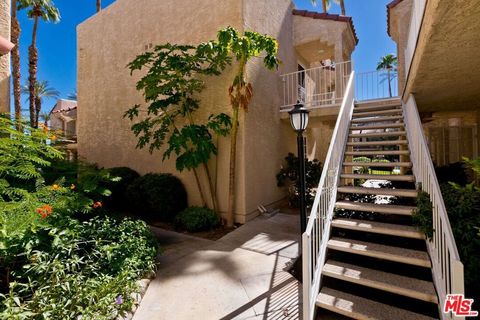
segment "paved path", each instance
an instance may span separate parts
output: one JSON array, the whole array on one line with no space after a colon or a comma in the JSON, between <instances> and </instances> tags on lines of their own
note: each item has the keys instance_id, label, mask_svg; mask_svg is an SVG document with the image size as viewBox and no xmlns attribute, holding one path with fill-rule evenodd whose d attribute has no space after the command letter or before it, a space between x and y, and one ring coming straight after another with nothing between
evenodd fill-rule
<instances>
[{"instance_id":1,"label":"paved path","mask_svg":"<svg viewBox=\"0 0 480 320\"><path fill-rule=\"evenodd\" d=\"M298 216L282 214L278 214L270 218L259 217L234 231L217 241L204 240L158 229L154 230L160 238L160 242L165 248L164 254L160 260L161 264L156 279L152 281L135 315L133 320L171 320L248 319L252 320L267 319L300 319L299 298L302 286L285 269L299 254L299 223Z\"/></svg>"}]
</instances>

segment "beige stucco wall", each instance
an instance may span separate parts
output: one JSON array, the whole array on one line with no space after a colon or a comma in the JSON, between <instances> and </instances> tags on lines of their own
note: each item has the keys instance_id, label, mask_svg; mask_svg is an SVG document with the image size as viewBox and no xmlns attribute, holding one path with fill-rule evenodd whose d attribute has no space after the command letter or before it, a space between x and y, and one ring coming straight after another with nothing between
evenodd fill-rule
<instances>
[{"instance_id":1,"label":"beige stucco wall","mask_svg":"<svg viewBox=\"0 0 480 320\"><path fill-rule=\"evenodd\" d=\"M78 113L78 149L79 157L106 167L128 166L144 174L150 172L172 172L181 178L187 189L190 205L199 205L201 201L193 174L186 171L180 174L176 171L173 159L162 163L162 152L157 151L151 156L147 150L135 150L137 140L130 129L131 121L122 118L124 113L129 107L139 103L143 105L143 97L135 90L135 84L140 75L130 76L126 66L137 55L144 52L147 46L169 42L176 43L195 44L215 38L218 30L229 25L242 30L242 2L237 0L225 0L220 4L213 0L184 0L181 6L176 0L119 0L77 27L78 54L78 102L82 107ZM200 119L206 119L210 113L226 112L230 115L230 106L228 96L228 85L233 79L233 70L229 69L220 77L208 82L207 88L200 98L204 107L195 115ZM219 143L220 153L218 159L218 198L221 211L226 211L227 203L229 151L229 143L227 139L221 139ZM241 158L243 147L243 124L241 124L238 140L239 159L238 157L237 203L236 210L241 216L237 217L239 222L246 212L245 200L244 162ZM200 171L202 181L206 188L206 180L201 169ZM215 161L211 161L210 165L213 172L216 165Z\"/></svg>"},{"instance_id":2,"label":"beige stucco wall","mask_svg":"<svg viewBox=\"0 0 480 320\"><path fill-rule=\"evenodd\" d=\"M79 105L77 126L79 157L105 167L128 166L142 173L155 172L170 172L180 177L186 186L190 205L199 205L201 201L193 174L189 172L177 173L172 159L162 163L162 151L155 151L152 156L145 150L134 149L137 141L130 129L131 121L123 119L124 111L136 104L143 104L143 98L134 88L139 76L130 77L126 64L152 45L169 42L176 43L195 44L215 38L219 29L230 25L242 31L247 29L271 35L279 39L279 57L282 62L277 71L268 71L264 68L262 59L255 58L247 65L247 78L253 84L254 94L248 113L241 112L238 138L236 221L242 223L258 215L257 206L272 204L284 198L286 191L277 187L275 177L288 152L296 152L296 137L287 121L279 115L279 108L283 101L283 84L279 75L297 70L297 62L302 61L307 68L321 57L308 61L299 56L295 47L293 5L291 0L258 1L254 0L226 0L219 3L213 0L183 0L180 6L178 0L118 0L109 7L78 26L78 101ZM231 115L230 103L227 92L235 71L233 67L227 69L220 77L207 79L207 89L201 94L202 108L195 116L200 120L205 119L212 113L224 112ZM209 163L211 171L219 173L213 178L217 184L219 208L223 214L227 209L229 156L230 147L229 139L223 138L219 140L219 156ZM311 156L323 158L331 136L332 122L328 117L326 124L320 124L318 129L313 129L309 146ZM337 40L341 42L350 41L343 22L337 25L336 33L341 35ZM206 180L203 170L198 169L206 191ZM342 44L342 50L350 54L351 50ZM319 143L312 142L318 136L322 137ZM327 25L336 25L326 20ZM307 20L318 25L318 21ZM317 39L324 34L319 32Z\"/></svg>"},{"instance_id":3,"label":"beige stucco wall","mask_svg":"<svg viewBox=\"0 0 480 320\"><path fill-rule=\"evenodd\" d=\"M0 56L0 112L9 112L10 108L10 76L11 72L10 67L10 54ZM0 35L6 39L10 40L10 11L11 11L10 7L11 1L9 0L0 0Z\"/></svg>"},{"instance_id":4,"label":"beige stucco wall","mask_svg":"<svg viewBox=\"0 0 480 320\"><path fill-rule=\"evenodd\" d=\"M397 46L398 70L398 91L401 95L405 86L406 76L407 70L405 70L405 49L407 45L408 33L409 32L410 20L412 12L412 0L404 0L390 10L390 22L389 28L392 39L396 42Z\"/></svg>"}]
</instances>

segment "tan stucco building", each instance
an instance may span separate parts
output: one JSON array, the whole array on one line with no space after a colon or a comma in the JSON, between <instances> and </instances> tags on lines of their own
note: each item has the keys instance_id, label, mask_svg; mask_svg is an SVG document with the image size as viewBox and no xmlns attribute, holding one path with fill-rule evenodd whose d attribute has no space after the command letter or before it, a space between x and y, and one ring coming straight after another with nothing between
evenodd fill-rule
<instances>
[{"instance_id":1,"label":"tan stucco building","mask_svg":"<svg viewBox=\"0 0 480 320\"><path fill-rule=\"evenodd\" d=\"M273 36L279 40L279 57L282 62L277 72L266 71L260 59L255 59L247 66L247 76L254 89L254 97L247 114L241 117L238 139L236 221L242 223L258 215L257 206L274 204L285 197L285 191L277 187L275 177L287 153L296 151L296 138L285 114L280 114L280 106L284 105L283 83L280 75L321 65L325 61L348 61L358 41L351 18L334 15L295 10L291 0L258 1L254 0L197 1L193 0L118 0L109 7L78 26L78 99L79 105L77 125L79 157L104 167L128 166L142 173L153 172L170 172L179 176L187 188L190 205L197 205L201 202L192 172L176 173L173 160L162 162L161 151L150 155L147 150L136 150L135 146L137 141L130 129L131 123L122 116L129 107L143 102L141 94L134 89L138 75L131 77L125 66L139 54L157 44L168 43L195 44L214 39L218 30L229 25L241 31L252 30ZM228 85L232 82L234 69L229 68L219 77L210 79L201 97L202 107L195 115L203 120L211 113L223 112L232 114L228 94ZM320 135L327 137L309 145L309 156L321 159L325 156L338 108L337 104L312 117L312 124L307 135L311 137ZM212 172L218 172L214 179L217 186L220 211L225 212L227 207L229 152L229 139L219 139L219 156L209 163ZM201 176L203 183L207 183L206 178Z\"/></svg>"}]
</instances>

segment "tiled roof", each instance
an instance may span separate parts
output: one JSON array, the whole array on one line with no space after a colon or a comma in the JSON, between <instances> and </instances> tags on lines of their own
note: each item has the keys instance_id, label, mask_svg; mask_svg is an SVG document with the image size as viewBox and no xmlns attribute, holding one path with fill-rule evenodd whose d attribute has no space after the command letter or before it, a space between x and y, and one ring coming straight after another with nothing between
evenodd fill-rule
<instances>
[{"instance_id":1,"label":"tiled roof","mask_svg":"<svg viewBox=\"0 0 480 320\"><path fill-rule=\"evenodd\" d=\"M77 106L71 106L73 107L68 107L53 111L52 110L52 114L54 114L66 112L71 111L77 109Z\"/></svg>"},{"instance_id":2,"label":"tiled roof","mask_svg":"<svg viewBox=\"0 0 480 320\"><path fill-rule=\"evenodd\" d=\"M294 9L292 13L294 15L306 17L316 19L330 20L335 21L345 22L349 23L356 42L357 45L359 41L359 40L357 36L355 28L353 22L352 17L338 15L336 14L323 13L305 10L300 10Z\"/></svg>"},{"instance_id":3,"label":"tiled roof","mask_svg":"<svg viewBox=\"0 0 480 320\"><path fill-rule=\"evenodd\" d=\"M387 32L389 36L391 36L390 31L390 10L394 8L396 6L404 0L394 0L388 4L387 5Z\"/></svg>"}]
</instances>

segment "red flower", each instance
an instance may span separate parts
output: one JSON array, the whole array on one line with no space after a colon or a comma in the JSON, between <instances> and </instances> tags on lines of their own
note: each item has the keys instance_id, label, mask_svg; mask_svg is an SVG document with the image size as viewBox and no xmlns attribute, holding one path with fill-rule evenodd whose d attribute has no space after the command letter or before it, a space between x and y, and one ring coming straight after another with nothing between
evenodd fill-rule
<instances>
[{"instance_id":1,"label":"red flower","mask_svg":"<svg viewBox=\"0 0 480 320\"><path fill-rule=\"evenodd\" d=\"M94 209L101 208L103 206L102 202L98 201L94 203L93 206Z\"/></svg>"},{"instance_id":2,"label":"red flower","mask_svg":"<svg viewBox=\"0 0 480 320\"><path fill-rule=\"evenodd\" d=\"M46 204L36 209L36 211L41 217L43 219L47 218L48 216L52 214L53 210L53 209L50 205Z\"/></svg>"}]
</instances>

